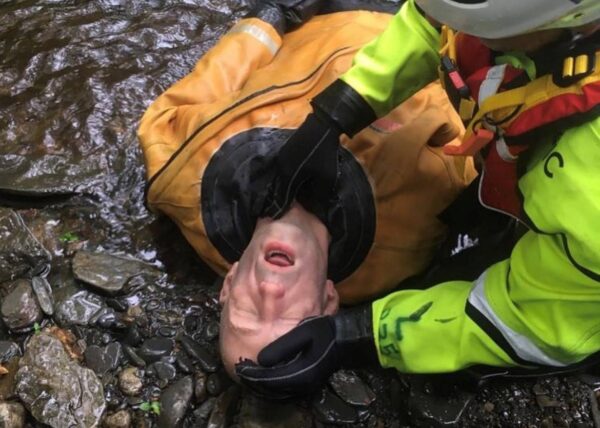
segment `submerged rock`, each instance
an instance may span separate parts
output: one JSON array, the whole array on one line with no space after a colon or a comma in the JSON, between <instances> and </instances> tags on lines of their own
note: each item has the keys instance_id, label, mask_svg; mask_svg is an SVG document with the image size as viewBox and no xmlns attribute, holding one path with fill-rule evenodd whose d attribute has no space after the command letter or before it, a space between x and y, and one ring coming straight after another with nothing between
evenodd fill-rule
<instances>
[{"instance_id":1,"label":"submerged rock","mask_svg":"<svg viewBox=\"0 0 600 428\"><path fill-rule=\"evenodd\" d=\"M35 297L29 280L22 279L15 282L11 291L3 300L1 308L2 319L10 329L17 331L25 329L31 326L42 319L43 315Z\"/></svg>"},{"instance_id":2,"label":"submerged rock","mask_svg":"<svg viewBox=\"0 0 600 428\"><path fill-rule=\"evenodd\" d=\"M22 405L18 403L0 402L0 427L7 428L20 428L24 427L25 421L25 410Z\"/></svg>"},{"instance_id":3,"label":"submerged rock","mask_svg":"<svg viewBox=\"0 0 600 428\"><path fill-rule=\"evenodd\" d=\"M81 281L106 293L114 295L122 291L131 281L133 287L143 286L147 283L158 282L163 279L164 274L152 266L140 261L134 259L102 253L95 253L87 251L78 251L72 261L73 271L76 278Z\"/></svg>"},{"instance_id":4,"label":"submerged rock","mask_svg":"<svg viewBox=\"0 0 600 428\"><path fill-rule=\"evenodd\" d=\"M21 360L17 376L16 390L21 400L36 419L41 422L56 428L73 427L97 427L105 409L105 402L102 384L92 370L80 366L69 357L60 341L56 338L45 333L33 336L29 342L24 356Z\"/></svg>"},{"instance_id":5,"label":"submerged rock","mask_svg":"<svg viewBox=\"0 0 600 428\"><path fill-rule=\"evenodd\" d=\"M19 214L10 209L0 208L0 283L12 280L18 277L24 276L40 266L49 264L51 257L50 253L44 248L27 227Z\"/></svg>"}]
</instances>

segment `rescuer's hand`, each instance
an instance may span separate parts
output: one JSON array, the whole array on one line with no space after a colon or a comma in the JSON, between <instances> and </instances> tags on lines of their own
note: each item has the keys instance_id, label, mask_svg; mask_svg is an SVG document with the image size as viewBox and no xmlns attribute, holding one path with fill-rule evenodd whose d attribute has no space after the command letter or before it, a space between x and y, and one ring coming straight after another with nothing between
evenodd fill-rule
<instances>
[{"instance_id":1,"label":"rescuer's hand","mask_svg":"<svg viewBox=\"0 0 600 428\"><path fill-rule=\"evenodd\" d=\"M300 188L310 186L310 194L314 204L319 206L326 210L330 199L335 194L335 186L338 173L338 156L340 131L322 119L317 114L313 113L308 116L306 120L283 145L276 157L276 175L269 189L262 215L274 218L279 218L286 212L297 195Z\"/></svg>"},{"instance_id":2,"label":"rescuer's hand","mask_svg":"<svg viewBox=\"0 0 600 428\"><path fill-rule=\"evenodd\" d=\"M314 206L319 206L321 212L326 211L330 201L335 195L335 187L338 174L338 157L340 134L345 134L351 137L375 120L376 116L369 104L351 87L343 81L338 79L315 97L311 103L313 111L305 121L283 145L276 159L276 177L270 187L262 215L277 218L281 217L289 208L301 187L310 195Z\"/></svg>"},{"instance_id":3,"label":"rescuer's hand","mask_svg":"<svg viewBox=\"0 0 600 428\"><path fill-rule=\"evenodd\" d=\"M264 348L258 355L258 364L248 360L236 364L236 372L242 383L258 394L273 399L283 399L311 393L320 388L333 372L341 368L355 368L376 364L378 360L372 330L371 307L369 305L342 312L334 316L320 316L303 320L299 325Z\"/></svg>"}]
</instances>

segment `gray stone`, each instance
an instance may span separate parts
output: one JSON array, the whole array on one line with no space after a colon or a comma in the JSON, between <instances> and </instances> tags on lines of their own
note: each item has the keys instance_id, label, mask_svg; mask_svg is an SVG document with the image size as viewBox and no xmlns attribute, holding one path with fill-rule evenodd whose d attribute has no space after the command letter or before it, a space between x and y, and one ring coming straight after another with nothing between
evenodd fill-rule
<instances>
[{"instance_id":1,"label":"gray stone","mask_svg":"<svg viewBox=\"0 0 600 428\"><path fill-rule=\"evenodd\" d=\"M118 377L119 387L124 394L130 396L137 396L141 392L143 385L140 375L140 373L138 369L134 367L127 367L119 373Z\"/></svg>"},{"instance_id":2,"label":"gray stone","mask_svg":"<svg viewBox=\"0 0 600 428\"><path fill-rule=\"evenodd\" d=\"M54 301L52 289L49 283L45 278L41 277L32 277L32 287L34 291L37 298L39 304L43 312L47 315L52 316L54 312Z\"/></svg>"},{"instance_id":3,"label":"gray stone","mask_svg":"<svg viewBox=\"0 0 600 428\"><path fill-rule=\"evenodd\" d=\"M0 208L0 283L13 280L19 277L25 276L40 266L49 264L51 259L50 253L44 248L27 227L19 214L10 209Z\"/></svg>"},{"instance_id":4,"label":"gray stone","mask_svg":"<svg viewBox=\"0 0 600 428\"><path fill-rule=\"evenodd\" d=\"M106 417L103 423L103 428L127 428L131 427L132 418L130 412L126 410L121 410L117 412L106 416Z\"/></svg>"},{"instance_id":5,"label":"gray stone","mask_svg":"<svg viewBox=\"0 0 600 428\"><path fill-rule=\"evenodd\" d=\"M0 363L6 362L12 359L17 356L20 356L21 354L19 346L15 343L10 341L0 341Z\"/></svg>"},{"instance_id":6,"label":"gray stone","mask_svg":"<svg viewBox=\"0 0 600 428\"><path fill-rule=\"evenodd\" d=\"M216 397L212 397L203 402L194 412L194 416L198 419L203 420L207 420L213 410L216 403L217 399Z\"/></svg>"},{"instance_id":7,"label":"gray stone","mask_svg":"<svg viewBox=\"0 0 600 428\"><path fill-rule=\"evenodd\" d=\"M180 426L187 410L190 404L193 393L194 382L190 375L181 379L169 387L162 395L160 400L161 406L161 413L158 422L158 426L163 427L174 428Z\"/></svg>"},{"instance_id":8,"label":"gray stone","mask_svg":"<svg viewBox=\"0 0 600 428\"><path fill-rule=\"evenodd\" d=\"M316 416L322 423L343 424L355 424L359 419L359 415L356 409L350 406L338 397L326 389L323 389L319 395L317 395L313 401L313 408Z\"/></svg>"},{"instance_id":9,"label":"gray stone","mask_svg":"<svg viewBox=\"0 0 600 428\"><path fill-rule=\"evenodd\" d=\"M176 378L176 370L174 366L168 363L162 362L160 361L153 364L154 369L158 378L165 381L170 381Z\"/></svg>"},{"instance_id":10,"label":"gray stone","mask_svg":"<svg viewBox=\"0 0 600 428\"><path fill-rule=\"evenodd\" d=\"M237 409L241 394L240 388L237 385L230 388L218 397L213 407L213 409L207 424L207 428L223 428L230 427L234 416Z\"/></svg>"},{"instance_id":11,"label":"gray stone","mask_svg":"<svg viewBox=\"0 0 600 428\"><path fill-rule=\"evenodd\" d=\"M42 313L35 297L31 286L29 280L20 279L16 281L13 286L12 290L3 300L0 311L3 319L6 324L10 329L19 331L32 326L35 322L39 322L43 317Z\"/></svg>"},{"instance_id":12,"label":"gray stone","mask_svg":"<svg viewBox=\"0 0 600 428\"><path fill-rule=\"evenodd\" d=\"M25 409L20 403L0 402L0 427L5 428L20 428L24 427L25 421Z\"/></svg>"},{"instance_id":13,"label":"gray stone","mask_svg":"<svg viewBox=\"0 0 600 428\"><path fill-rule=\"evenodd\" d=\"M149 339L145 340L138 350L138 355L147 363L151 363L159 360L163 357L169 355L173 349L174 345L173 340L159 337Z\"/></svg>"},{"instance_id":14,"label":"gray stone","mask_svg":"<svg viewBox=\"0 0 600 428\"><path fill-rule=\"evenodd\" d=\"M219 366L219 361L204 347L192 339L184 335L181 339L181 343L186 352L193 358L199 362L202 369L208 372L216 372Z\"/></svg>"},{"instance_id":15,"label":"gray stone","mask_svg":"<svg viewBox=\"0 0 600 428\"><path fill-rule=\"evenodd\" d=\"M102 299L98 296L85 290L79 290L74 287L69 286L55 291L56 306L55 304L55 318L62 326L79 325L86 326L98 311L102 310L104 306Z\"/></svg>"},{"instance_id":16,"label":"gray stone","mask_svg":"<svg viewBox=\"0 0 600 428\"><path fill-rule=\"evenodd\" d=\"M122 348L121 344L117 342L114 342L104 347L101 347L94 345L87 347L84 353L86 364L92 370L99 375L102 375L109 371L117 368L123 356Z\"/></svg>"},{"instance_id":17,"label":"gray stone","mask_svg":"<svg viewBox=\"0 0 600 428\"><path fill-rule=\"evenodd\" d=\"M338 396L344 400L347 403L354 406L361 406L368 407L376 398L374 393L354 372L341 370L332 375L329 380L331 386Z\"/></svg>"},{"instance_id":18,"label":"gray stone","mask_svg":"<svg viewBox=\"0 0 600 428\"><path fill-rule=\"evenodd\" d=\"M139 282L141 286L145 285L146 280L148 283L164 281L164 274L152 266L138 260L104 253L95 253L87 251L78 251L73 259L72 265L74 274L77 279L104 292L114 295L120 293L130 281Z\"/></svg>"},{"instance_id":19,"label":"gray stone","mask_svg":"<svg viewBox=\"0 0 600 428\"><path fill-rule=\"evenodd\" d=\"M92 370L80 366L69 357L60 341L56 338L44 333L31 336L24 356L21 360L17 376L16 390L21 400L36 419L41 422L56 428L71 427L97 427L105 409L105 404L102 384Z\"/></svg>"}]
</instances>

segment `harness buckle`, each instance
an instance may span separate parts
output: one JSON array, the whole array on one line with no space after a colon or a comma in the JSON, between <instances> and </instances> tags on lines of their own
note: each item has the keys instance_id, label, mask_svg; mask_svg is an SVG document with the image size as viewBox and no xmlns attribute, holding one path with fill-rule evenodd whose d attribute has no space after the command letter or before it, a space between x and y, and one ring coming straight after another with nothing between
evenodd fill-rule
<instances>
[{"instance_id":1,"label":"harness buckle","mask_svg":"<svg viewBox=\"0 0 600 428\"><path fill-rule=\"evenodd\" d=\"M465 140L459 145L453 145L447 144L442 148L445 155L452 155L473 156L489 143L494 140L495 136L494 132L483 127L476 130L469 138Z\"/></svg>"},{"instance_id":2,"label":"harness buckle","mask_svg":"<svg viewBox=\"0 0 600 428\"><path fill-rule=\"evenodd\" d=\"M450 101L464 122L468 123L474 115L477 107L475 101L472 99L470 90L460 74L456 65L450 57L446 56L442 56L440 66L441 81Z\"/></svg>"},{"instance_id":3,"label":"harness buckle","mask_svg":"<svg viewBox=\"0 0 600 428\"><path fill-rule=\"evenodd\" d=\"M590 75L596 70L596 54L595 50L590 52L578 52L564 58L563 60L562 69L556 71L553 75L553 83L560 87L568 87Z\"/></svg>"}]
</instances>

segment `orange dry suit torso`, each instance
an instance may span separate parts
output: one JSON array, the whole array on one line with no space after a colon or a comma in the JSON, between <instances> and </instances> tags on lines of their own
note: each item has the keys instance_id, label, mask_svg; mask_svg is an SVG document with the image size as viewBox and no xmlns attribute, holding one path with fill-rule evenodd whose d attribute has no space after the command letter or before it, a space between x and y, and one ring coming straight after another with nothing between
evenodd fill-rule
<instances>
[{"instance_id":1,"label":"orange dry suit torso","mask_svg":"<svg viewBox=\"0 0 600 428\"><path fill-rule=\"evenodd\" d=\"M251 237L274 171L273 162L278 149L311 111L309 101L348 69L357 50L383 30L391 18L389 14L364 11L348 11L318 16L281 38L269 24L254 18L240 21L198 62L192 72L163 93L149 108L142 119L138 132L146 163L148 179L147 202L149 207L172 218L201 257L220 274L224 274L232 263L239 259ZM463 127L438 83L429 86L384 118L351 139L341 137L339 198L327 210L327 226L332 237L329 254L329 276L335 283L343 303L355 303L383 294L404 279L421 271L428 265L445 234L446 227L437 217L475 176L471 158L444 156L441 146L458 135Z\"/></svg>"}]
</instances>

